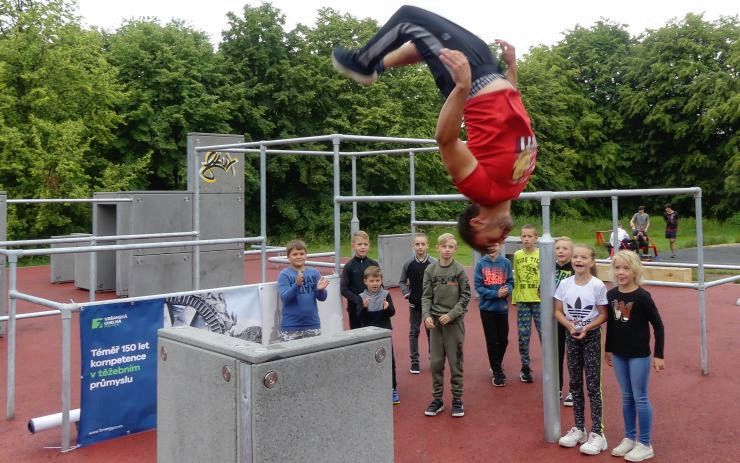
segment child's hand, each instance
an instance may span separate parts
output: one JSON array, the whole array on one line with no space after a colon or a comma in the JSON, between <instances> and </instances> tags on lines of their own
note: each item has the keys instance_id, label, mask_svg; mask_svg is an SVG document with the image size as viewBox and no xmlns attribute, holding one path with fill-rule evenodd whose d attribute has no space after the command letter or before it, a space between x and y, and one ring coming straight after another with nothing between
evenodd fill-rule
<instances>
[{"instance_id":1,"label":"child's hand","mask_svg":"<svg viewBox=\"0 0 740 463\"><path fill-rule=\"evenodd\" d=\"M469 88L472 84L471 79L471 69L467 58L461 51L444 48L440 51L439 59L448 69L452 75L452 78L456 85Z\"/></svg>"},{"instance_id":2,"label":"child's hand","mask_svg":"<svg viewBox=\"0 0 740 463\"><path fill-rule=\"evenodd\" d=\"M304 279L304 275L302 271L300 272L299 272L297 276L296 281L297 286L302 286Z\"/></svg>"},{"instance_id":3,"label":"child's hand","mask_svg":"<svg viewBox=\"0 0 740 463\"><path fill-rule=\"evenodd\" d=\"M508 287L506 286L502 286L498 291L498 296L499 298L503 298L507 296L508 294Z\"/></svg>"},{"instance_id":4,"label":"child's hand","mask_svg":"<svg viewBox=\"0 0 740 463\"><path fill-rule=\"evenodd\" d=\"M365 298L364 300L363 298L363 307L367 309L369 305L370 300L369 298Z\"/></svg>"},{"instance_id":5,"label":"child's hand","mask_svg":"<svg viewBox=\"0 0 740 463\"><path fill-rule=\"evenodd\" d=\"M424 321L425 326L429 329L433 329L435 328L434 319L431 317L427 317Z\"/></svg>"},{"instance_id":6,"label":"child's hand","mask_svg":"<svg viewBox=\"0 0 740 463\"><path fill-rule=\"evenodd\" d=\"M653 360L653 366L656 372L660 372L660 371L665 369L665 366L664 359L654 357Z\"/></svg>"},{"instance_id":7,"label":"child's hand","mask_svg":"<svg viewBox=\"0 0 740 463\"><path fill-rule=\"evenodd\" d=\"M451 320L451 319L448 314L446 314L441 316L440 316L439 320L442 325L444 325L448 324Z\"/></svg>"},{"instance_id":8,"label":"child's hand","mask_svg":"<svg viewBox=\"0 0 740 463\"><path fill-rule=\"evenodd\" d=\"M587 327L584 326L579 330L571 333L572 337L577 340L581 340L584 339L588 331Z\"/></svg>"},{"instance_id":9,"label":"child's hand","mask_svg":"<svg viewBox=\"0 0 740 463\"><path fill-rule=\"evenodd\" d=\"M610 352L606 352L605 355L606 363L611 367L613 366L612 359L612 355Z\"/></svg>"},{"instance_id":10,"label":"child's hand","mask_svg":"<svg viewBox=\"0 0 740 463\"><path fill-rule=\"evenodd\" d=\"M383 303L383 309L386 310L389 308L389 303L386 299Z\"/></svg>"},{"instance_id":11,"label":"child's hand","mask_svg":"<svg viewBox=\"0 0 740 463\"><path fill-rule=\"evenodd\" d=\"M330 281L327 278L323 277L321 277L317 284L317 288L318 290L322 290L329 286Z\"/></svg>"}]
</instances>

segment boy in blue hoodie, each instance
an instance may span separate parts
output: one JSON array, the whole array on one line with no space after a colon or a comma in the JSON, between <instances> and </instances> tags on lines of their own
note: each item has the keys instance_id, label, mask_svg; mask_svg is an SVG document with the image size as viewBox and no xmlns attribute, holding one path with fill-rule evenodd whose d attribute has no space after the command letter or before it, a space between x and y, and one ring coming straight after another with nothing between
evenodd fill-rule
<instances>
[{"instance_id":1,"label":"boy in blue hoodie","mask_svg":"<svg viewBox=\"0 0 740 463\"><path fill-rule=\"evenodd\" d=\"M474 273L474 285L479 297L480 314L485 337L490 367L493 373L492 384L497 387L505 386L506 377L502 367L502 362L508 343L508 295L512 292L514 281L512 265L510 261L500 254L500 244L496 243L489 248L489 254L485 256L477 263Z\"/></svg>"},{"instance_id":2,"label":"boy in blue hoodie","mask_svg":"<svg viewBox=\"0 0 740 463\"><path fill-rule=\"evenodd\" d=\"M286 246L288 260L291 266L282 270L278 278L278 288L282 306L280 328L282 341L287 341L321 335L320 322L317 301L325 301L327 297L326 288L330 282L314 268L305 267L307 251L305 243L300 240L292 240Z\"/></svg>"}]
</instances>

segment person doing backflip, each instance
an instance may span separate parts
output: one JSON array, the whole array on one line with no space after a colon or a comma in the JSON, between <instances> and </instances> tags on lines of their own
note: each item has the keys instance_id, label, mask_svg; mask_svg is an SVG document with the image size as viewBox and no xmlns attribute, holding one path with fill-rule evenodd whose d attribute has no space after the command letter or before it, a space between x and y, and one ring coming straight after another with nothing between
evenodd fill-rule
<instances>
[{"instance_id":1,"label":"person doing backflip","mask_svg":"<svg viewBox=\"0 0 740 463\"><path fill-rule=\"evenodd\" d=\"M348 50L338 47L333 50L332 63L336 70L363 85L371 85L385 69L426 62L441 93L446 100L439 114L435 136L443 162L457 189L473 202L458 218L459 235L470 245L484 254L492 244L502 242L513 228L510 212L511 200L516 199L525 188L536 164L536 142L529 118L516 88L517 68L514 46L502 40L495 41L501 48L501 58L507 66L507 75L503 76L501 66L485 42L459 25L428 11L413 6L402 6L361 50ZM464 116L468 144L459 139L460 123Z\"/></svg>"}]
</instances>

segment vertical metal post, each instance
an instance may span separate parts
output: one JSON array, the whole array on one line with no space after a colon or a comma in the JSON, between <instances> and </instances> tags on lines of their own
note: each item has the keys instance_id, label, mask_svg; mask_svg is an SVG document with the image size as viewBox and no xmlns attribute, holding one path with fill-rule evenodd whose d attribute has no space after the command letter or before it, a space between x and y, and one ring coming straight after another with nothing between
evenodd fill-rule
<instances>
[{"instance_id":1,"label":"vertical metal post","mask_svg":"<svg viewBox=\"0 0 740 463\"><path fill-rule=\"evenodd\" d=\"M410 181L409 194L413 196L415 195L415 154L412 149L409 153L409 167ZM416 233L416 202L412 200L410 203L411 228L412 238Z\"/></svg>"},{"instance_id":2,"label":"vertical metal post","mask_svg":"<svg viewBox=\"0 0 740 463\"><path fill-rule=\"evenodd\" d=\"M97 277L97 252L90 252L89 255L89 301L94 302L96 297ZM94 225L93 229L93 233L89 241L91 246L96 246L96 235L97 233ZM93 219L95 222L95 213Z\"/></svg>"},{"instance_id":3,"label":"vertical metal post","mask_svg":"<svg viewBox=\"0 0 740 463\"><path fill-rule=\"evenodd\" d=\"M611 242L615 254L619 251L620 247L620 242L618 234L619 215L618 214L618 196L611 196L612 208L612 238Z\"/></svg>"},{"instance_id":4,"label":"vertical metal post","mask_svg":"<svg viewBox=\"0 0 740 463\"><path fill-rule=\"evenodd\" d=\"M15 399L16 334L16 301L13 296L9 296L8 303L8 320L7 371L6 420L14 419ZM15 253L8 256L9 268L9 294L17 290L17 261L18 257Z\"/></svg>"},{"instance_id":5,"label":"vertical metal post","mask_svg":"<svg viewBox=\"0 0 740 463\"><path fill-rule=\"evenodd\" d=\"M706 302L706 287L704 266L703 235L701 189L694 196L695 200L697 252L698 278L698 286L697 284L700 315L700 348L701 366L703 375L709 375L708 360L708 342L707 325Z\"/></svg>"},{"instance_id":6,"label":"vertical metal post","mask_svg":"<svg viewBox=\"0 0 740 463\"><path fill-rule=\"evenodd\" d=\"M194 231L197 233L193 239L200 240L201 236L200 233L201 229L200 218L200 191L201 185L200 168L200 154L197 150L193 149L193 155L195 158L193 164L193 223ZM200 246L196 245L192 247L193 269L192 283L194 291L200 289Z\"/></svg>"},{"instance_id":7,"label":"vertical metal post","mask_svg":"<svg viewBox=\"0 0 740 463\"><path fill-rule=\"evenodd\" d=\"M543 196L541 200L542 212L543 232L539 242L540 268L541 320L543 366L542 380L543 384L544 434L546 442L555 442L559 439L561 432L560 406L558 394L559 387L557 329L554 313L553 297L554 293L555 272L554 242L550 230L550 196Z\"/></svg>"},{"instance_id":8,"label":"vertical metal post","mask_svg":"<svg viewBox=\"0 0 740 463\"><path fill-rule=\"evenodd\" d=\"M340 186L340 175L339 150L341 141L340 141L339 137L334 137L332 141L333 145L333 165L334 195L335 199L334 204L334 241L335 263L335 272L338 276L341 272L341 227L340 204L336 199L341 195Z\"/></svg>"},{"instance_id":9,"label":"vertical metal post","mask_svg":"<svg viewBox=\"0 0 740 463\"><path fill-rule=\"evenodd\" d=\"M61 329L62 333L61 360L61 382L62 426L61 451L65 452L71 449L71 424L70 420L71 376L71 312L70 308L65 306L61 308Z\"/></svg>"},{"instance_id":10,"label":"vertical metal post","mask_svg":"<svg viewBox=\"0 0 740 463\"><path fill-rule=\"evenodd\" d=\"M358 195L357 194L357 157L352 155L351 160L352 194L354 196ZM357 202L353 200L352 205L352 218L350 223L350 227L351 235L355 235L353 234L360 229L359 220L357 214Z\"/></svg>"},{"instance_id":11,"label":"vertical metal post","mask_svg":"<svg viewBox=\"0 0 740 463\"><path fill-rule=\"evenodd\" d=\"M263 238L261 245L261 263L260 267L261 271L261 282L264 283L267 281L267 224L267 170L267 164L266 145L260 145L260 233Z\"/></svg>"}]
</instances>

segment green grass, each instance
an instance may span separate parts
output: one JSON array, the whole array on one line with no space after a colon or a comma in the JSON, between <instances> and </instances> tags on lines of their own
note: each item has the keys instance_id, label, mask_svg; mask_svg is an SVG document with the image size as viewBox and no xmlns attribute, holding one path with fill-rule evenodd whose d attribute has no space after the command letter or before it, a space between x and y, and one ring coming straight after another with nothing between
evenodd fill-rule
<instances>
[{"instance_id":1,"label":"green grass","mask_svg":"<svg viewBox=\"0 0 740 463\"><path fill-rule=\"evenodd\" d=\"M589 244L595 247L599 258L604 258L608 255L606 249L596 245L595 231L611 230L611 219L577 219L553 217L551 221L551 233L552 237L569 236L574 242ZM726 222L710 219L704 219L703 224L704 245L731 244L740 243L740 225L731 221ZM696 223L694 218L680 218L678 236L675 245L677 249L696 247ZM664 222L661 216L652 218L650 229L651 238L658 248L659 252L663 253L669 251L668 240L664 238ZM433 247L438 235L448 232L458 235L453 227L430 227L427 231L430 238L430 254L437 255ZM541 217L515 217L516 226L511 236L518 236L520 225L530 223L536 226L541 234L542 230ZM456 259L465 265L472 265L472 250L466 244L460 244ZM309 252L317 252L334 251L334 246L330 243L308 243ZM370 228L371 246L370 256L377 260L377 236ZM343 257L348 257L352 255L349 239L343 239L341 248ZM628 229L630 216L621 218L620 222ZM607 232L605 239L609 237Z\"/></svg>"}]
</instances>

